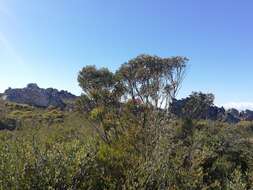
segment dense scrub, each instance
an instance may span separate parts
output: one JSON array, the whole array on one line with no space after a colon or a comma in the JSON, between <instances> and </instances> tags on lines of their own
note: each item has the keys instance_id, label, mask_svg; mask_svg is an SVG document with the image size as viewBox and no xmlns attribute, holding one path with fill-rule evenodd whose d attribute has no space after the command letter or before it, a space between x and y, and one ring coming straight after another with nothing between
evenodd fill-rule
<instances>
[{"instance_id":1,"label":"dense scrub","mask_svg":"<svg viewBox=\"0 0 253 190\"><path fill-rule=\"evenodd\" d=\"M42 124L37 126L22 127L13 131L0 131L0 189L187 189L253 189L253 127L251 123L241 123L236 126L227 124L204 121L190 121L170 120L160 124L159 128L155 128L154 118L148 120L145 128L131 115L126 116L128 122L132 116L131 125L124 130L116 137L115 133L110 133L110 143L103 140L94 129L94 123L90 123L90 119L77 113L66 113L64 121L60 123L56 122L49 125Z\"/></svg>"}]
</instances>

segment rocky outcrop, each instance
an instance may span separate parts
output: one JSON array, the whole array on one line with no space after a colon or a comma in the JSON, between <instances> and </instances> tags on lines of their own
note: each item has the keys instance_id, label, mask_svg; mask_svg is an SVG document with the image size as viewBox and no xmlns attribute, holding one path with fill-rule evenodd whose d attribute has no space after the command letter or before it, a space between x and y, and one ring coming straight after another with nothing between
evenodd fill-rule
<instances>
[{"instance_id":1,"label":"rocky outcrop","mask_svg":"<svg viewBox=\"0 0 253 190\"><path fill-rule=\"evenodd\" d=\"M230 109L226 110L222 107L213 106L209 106L207 110L203 110L203 112L195 118L193 119L205 119L217 121L221 121L229 123L237 123L241 121L253 121L253 111L247 110L241 112L235 109ZM179 117L185 116L184 115L184 107L189 99L185 98L186 99L176 100L175 98L171 104L170 111L175 115Z\"/></svg>"},{"instance_id":2,"label":"rocky outcrop","mask_svg":"<svg viewBox=\"0 0 253 190\"><path fill-rule=\"evenodd\" d=\"M27 87L19 89L14 89L10 88L6 90L2 96L4 99L12 102L31 105L31 106L42 107L46 107L53 106L61 108L63 108L66 106L65 101L68 100L73 100L77 97L76 96L66 91L58 91L57 89L49 88L45 89L41 88L39 88L37 84L32 83L27 85Z\"/></svg>"}]
</instances>

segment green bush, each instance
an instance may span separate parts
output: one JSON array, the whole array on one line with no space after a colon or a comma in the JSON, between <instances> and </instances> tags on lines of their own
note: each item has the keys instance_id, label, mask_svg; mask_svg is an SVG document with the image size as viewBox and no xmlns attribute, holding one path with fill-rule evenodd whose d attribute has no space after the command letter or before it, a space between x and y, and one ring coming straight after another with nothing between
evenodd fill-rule
<instances>
[{"instance_id":1,"label":"green bush","mask_svg":"<svg viewBox=\"0 0 253 190\"><path fill-rule=\"evenodd\" d=\"M71 113L65 117L63 122L46 126L42 124L35 127L24 126L18 130L0 132L0 189L181 189L251 189L253 182L253 144L248 139L253 137L249 132L249 125L242 127L237 127L217 122L187 121L172 121L160 124L159 128L155 127L153 119L148 121L145 128L133 119L117 138L110 136L110 143L104 142L93 128L94 124L77 114ZM130 120L126 114L119 118L119 126Z\"/></svg>"}]
</instances>

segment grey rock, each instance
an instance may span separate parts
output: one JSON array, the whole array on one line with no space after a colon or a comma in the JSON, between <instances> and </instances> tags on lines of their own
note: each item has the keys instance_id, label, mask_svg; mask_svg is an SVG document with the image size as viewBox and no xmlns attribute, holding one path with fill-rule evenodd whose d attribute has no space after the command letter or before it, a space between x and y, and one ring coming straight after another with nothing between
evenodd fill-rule
<instances>
[{"instance_id":1,"label":"grey rock","mask_svg":"<svg viewBox=\"0 0 253 190\"><path fill-rule=\"evenodd\" d=\"M5 97L5 101L6 100L17 103L26 104L37 107L46 107L53 106L61 108L63 108L67 105L63 102L66 100L72 100L76 98L76 96L66 91L59 91L56 89L51 88L45 89L41 88L36 84L32 83L27 85L27 87L19 89L14 89L10 88L6 90L2 96L3 97Z\"/></svg>"}]
</instances>

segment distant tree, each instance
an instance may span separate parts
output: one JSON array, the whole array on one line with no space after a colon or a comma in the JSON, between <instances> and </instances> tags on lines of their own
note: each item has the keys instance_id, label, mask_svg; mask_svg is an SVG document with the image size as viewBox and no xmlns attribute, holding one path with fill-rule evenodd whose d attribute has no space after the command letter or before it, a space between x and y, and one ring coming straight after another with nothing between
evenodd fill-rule
<instances>
[{"instance_id":1,"label":"distant tree","mask_svg":"<svg viewBox=\"0 0 253 190\"><path fill-rule=\"evenodd\" d=\"M205 119L207 115L208 109L211 107L209 106L213 106L214 100L214 95L210 93L206 94L201 92L193 92L187 99L186 97L185 103L182 109L182 116L187 118L198 119Z\"/></svg>"},{"instance_id":2,"label":"distant tree","mask_svg":"<svg viewBox=\"0 0 253 190\"><path fill-rule=\"evenodd\" d=\"M120 68L117 72L117 75L120 76L127 91L127 95L133 99L140 99L143 103L156 108L163 108L167 109L171 100L175 97L178 91L183 80L186 66L187 58L183 57L179 57L163 58L156 56L144 55L140 55L124 64Z\"/></svg>"},{"instance_id":3,"label":"distant tree","mask_svg":"<svg viewBox=\"0 0 253 190\"><path fill-rule=\"evenodd\" d=\"M230 109L229 110L228 108L227 113L229 113L235 117L239 118L240 117L240 113L237 109L233 108Z\"/></svg>"}]
</instances>

